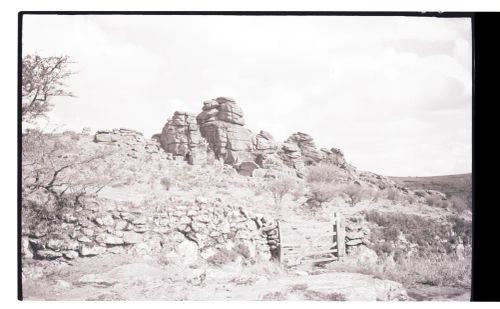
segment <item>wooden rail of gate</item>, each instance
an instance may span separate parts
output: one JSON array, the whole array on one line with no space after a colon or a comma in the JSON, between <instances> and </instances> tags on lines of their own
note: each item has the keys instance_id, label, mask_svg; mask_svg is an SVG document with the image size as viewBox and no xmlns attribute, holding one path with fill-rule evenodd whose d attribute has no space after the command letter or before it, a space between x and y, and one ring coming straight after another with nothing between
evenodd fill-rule
<instances>
[{"instance_id":1,"label":"wooden rail of gate","mask_svg":"<svg viewBox=\"0 0 500 309\"><path fill-rule=\"evenodd\" d=\"M277 226L279 241L278 251L279 255L279 262L284 263L286 259L292 259L299 260L299 264L303 262L316 263L322 263L341 260L345 254L345 226L340 213L334 212L332 219L332 231L325 231L322 236L331 236L331 243L327 243L326 246L314 245L312 247L304 248L299 244L287 243L283 236L279 221L277 222Z\"/></svg>"}]
</instances>

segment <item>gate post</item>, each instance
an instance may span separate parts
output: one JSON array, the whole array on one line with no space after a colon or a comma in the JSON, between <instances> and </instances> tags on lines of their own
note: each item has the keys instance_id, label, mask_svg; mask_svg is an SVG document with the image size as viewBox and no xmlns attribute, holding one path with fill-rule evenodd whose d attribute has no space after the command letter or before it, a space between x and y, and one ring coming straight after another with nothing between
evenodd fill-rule
<instances>
[{"instance_id":1,"label":"gate post","mask_svg":"<svg viewBox=\"0 0 500 309\"><path fill-rule=\"evenodd\" d=\"M278 260L280 264L283 262L283 257L282 242L281 231L280 227L279 220L276 221L277 225L278 241L277 245L278 255Z\"/></svg>"},{"instance_id":2,"label":"gate post","mask_svg":"<svg viewBox=\"0 0 500 309\"><path fill-rule=\"evenodd\" d=\"M333 241L337 243L337 256L339 260L344 257L345 253L345 229L341 214L337 212L333 212L333 222L334 226L333 226L335 234L333 238L334 238Z\"/></svg>"}]
</instances>

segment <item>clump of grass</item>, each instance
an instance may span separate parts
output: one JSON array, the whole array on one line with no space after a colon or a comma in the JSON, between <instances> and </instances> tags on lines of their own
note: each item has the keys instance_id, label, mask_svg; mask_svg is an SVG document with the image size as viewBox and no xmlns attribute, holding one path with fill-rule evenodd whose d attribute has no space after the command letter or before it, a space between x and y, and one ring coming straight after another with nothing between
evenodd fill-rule
<instances>
[{"instance_id":1,"label":"clump of grass","mask_svg":"<svg viewBox=\"0 0 500 309\"><path fill-rule=\"evenodd\" d=\"M218 250L218 252L209 258L207 260L208 263L216 266L220 266L228 264L236 261L238 255L236 252L222 248Z\"/></svg>"},{"instance_id":2,"label":"clump of grass","mask_svg":"<svg viewBox=\"0 0 500 309\"><path fill-rule=\"evenodd\" d=\"M264 295L262 299L262 300L267 301L281 301L286 300L286 294L280 291L276 291L274 292L270 292Z\"/></svg>"},{"instance_id":3,"label":"clump of grass","mask_svg":"<svg viewBox=\"0 0 500 309\"><path fill-rule=\"evenodd\" d=\"M333 292L332 293L324 292L310 290L306 290L303 292L303 296L305 300L322 301L346 301L346 299L344 295L339 293Z\"/></svg>"},{"instance_id":4,"label":"clump of grass","mask_svg":"<svg viewBox=\"0 0 500 309\"><path fill-rule=\"evenodd\" d=\"M260 261L257 263L245 266L244 271L256 275L262 275L269 279L281 277L286 275L286 273L279 263L280 262L269 260L271 261Z\"/></svg>"},{"instance_id":5,"label":"clump of grass","mask_svg":"<svg viewBox=\"0 0 500 309\"><path fill-rule=\"evenodd\" d=\"M268 293L264 295L262 300L288 300L288 295L293 294L300 296L303 300L324 301L345 301L346 299L344 295L339 293L332 293L317 291L308 289L308 285L304 283L305 284L294 284L284 291L277 291Z\"/></svg>"},{"instance_id":6,"label":"clump of grass","mask_svg":"<svg viewBox=\"0 0 500 309\"><path fill-rule=\"evenodd\" d=\"M385 198L393 202L398 202L402 200L402 195L400 191L393 187L389 187L383 190Z\"/></svg>"},{"instance_id":7,"label":"clump of grass","mask_svg":"<svg viewBox=\"0 0 500 309\"><path fill-rule=\"evenodd\" d=\"M416 284L426 284L436 286L444 286L467 287L471 287L471 258L467 255L464 259L460 259L455 255L452 254L448 255L433 255L425 258L421 257L412 257L402 259L395 261L388 257L380 257L375 265L361 265L360 271L363 273L373 275L378 278L393 280L401 283L406 286L413 286Z\"/></svg>"}]
</instances>

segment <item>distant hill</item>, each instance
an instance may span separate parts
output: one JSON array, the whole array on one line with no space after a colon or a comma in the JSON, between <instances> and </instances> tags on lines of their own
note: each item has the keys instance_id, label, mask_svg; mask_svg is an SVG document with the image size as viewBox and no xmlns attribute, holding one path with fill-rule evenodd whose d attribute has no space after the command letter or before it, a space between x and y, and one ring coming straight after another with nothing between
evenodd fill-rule
<instances>
[{"instance_id":1,"label":"distant hill","mask_svg":"<svg viewBox=\"0 0 500 309\"><path fill-rule=\"evenodd\" d=\"M466 174L437 176L421 177L387 177L399 184L413 190L422 189L428 189L441 191L449 197L457 197L464 201L468 206L470 210L472 206L472 190L471 173Z\"/></svg>"}]
</instances>

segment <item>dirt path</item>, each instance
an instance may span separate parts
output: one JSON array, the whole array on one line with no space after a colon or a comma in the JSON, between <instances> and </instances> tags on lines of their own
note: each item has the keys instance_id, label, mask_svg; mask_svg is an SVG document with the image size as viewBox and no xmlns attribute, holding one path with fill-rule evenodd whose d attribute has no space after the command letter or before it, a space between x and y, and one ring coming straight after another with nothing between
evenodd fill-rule
<instances>
[{"instance_id":1,"label":"dirt path","mask_svg":"<svg viewBox=\"0 0 500 309\"><path fill-rule=\"evenodd\" d=\"M71 265L45 265L44 274L36 278L28 278L22 281L25 300L384 300L407 299L406 293L399 283L386 280L380 280L366 275L351 273L327 273L316 275L285 273L266 277L263 272L235 266L228 266L224 268L211 267L203 269L191 269L192 273L188 275L185 269L165 268L153 261L135 261L123 256L114 261L109 258L86 259ZM119 261L124 264L115 265Z\"/></svg>"}]
</instances>

